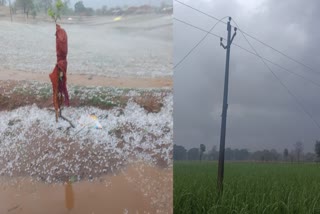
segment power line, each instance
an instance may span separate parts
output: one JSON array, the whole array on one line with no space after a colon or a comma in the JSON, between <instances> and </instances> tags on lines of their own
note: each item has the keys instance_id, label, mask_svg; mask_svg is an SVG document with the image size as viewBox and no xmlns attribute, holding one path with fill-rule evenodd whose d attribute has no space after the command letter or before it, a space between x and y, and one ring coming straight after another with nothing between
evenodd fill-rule
<instances>
[{"instance_id":1,"label":"power line","mask_svg":"<svg viewBox=\"0 0 320 214\"><path fill-rule=\"evenodd\" d=\"M272 61L271 60L261 56L241 46L236 43L233 43L231 44L253 55L263 59L273 65L294 75L305 80L305 81L309 82L314 85L320 87L320 84L299 74L288 69ZM175 18L173 19L189 26L199 30L205 32L218 38L221 38L226 39L218 35L208 31L196 26L186 22L177 18ZM177 65L173 67L176 68L177 66ZM182 57L185 58L187 57Z\"/></svg>"},{"instance_id":2,"label":"power line","mask_svg":"<svg viewBox=\"0 0 320 214\"><path fill-rule=\"evenodd\" d=\"M258 53L256 50L246 37L244 33L241 32L243 36L252 49L260 58L264 64L273 75L279 82L287 91L294 99L298 105L309 117L315 124L320 130L320 125L313 117L310 112L307 111L302 103L294 93L290 91L290 90L284 83L275 73L268 65L264 60ZM237 23L233 20L233 21L237 27L239 27Z\"/></svg>"},{"instance_id":3,"label":"power line","mask_svg":"<svg viewBox=\"0 0 320 214\"><path fill-rule=\"evenodd\" d=\"M219 38L222 37L218 35L201 28L191 24L182 20L177 18L172 18L175 20L190 26L204 32L208 33L209 32L209 34L210 34Z\"/></svg>"},{"instance_id":4,"label":"power line","mask_svg":"<svg viewBox=\"0 0 320 214\"><path fill-rule=\"evenodd\" d=\"M314 85L320 87L320 84L317 82L313 80L307 78L302 75L292 71L287 68L284 67L280 65L279 64L272 61L253 52L235 43L233 45L251 54L263 59L271 64L274 64L272 65L276 66L281 69L287 71L287 72L292 74L298 77L303 79L308 82L309 82Z\"/></svg>"},{"instance_id":5,"label":"power line","mask_svg":"<svg viewBox=\"0 0 320 214\"><path fill-rule=\"evenodd\" d=\"M320 72L316 71L312 68L304 63L288 55L277 49L266 43L255 37L244 31L240 29L238 29L240 32L255 40L260 43L273 50L285 57L296 63L305 67L309 70L315 73L319 74ZM218 20L220 20L219 19L211 15L193 7L185 3L178 0L173 0L191 9L196 11L213 19ZM227 24L226 22L221 21L222 23Z\"/></svg>"},{"instance_id":6,"label":"power line","mask_svg":"<svg viewBox=\"0 0 320 214\"><path fill-rule=\"evenodd\" d=\"M181 4L194 10L200 13L202 13L202 14L207 16L218 21L220 20L219 19L209 14L195 8L187 4L185 4L185 3L178 0L173 0ZM225 24L227 24L227 22L219 21L221 22Z\"/></svg>"},{"instance_id":7,"label":"power line","mask_svg":"<svg viewBox=\"0 0 320 214\"><path fill-rule=\"evenodd\" d=\"M307 68L311 71L318 73L320 73L316 71L312 68L304 63L299 61L288 55L276 49L262 41L255 37L247 33L240 29L239 30L240 32L257 41L273 50L280 54L297 63L298 64L299 64Z\"/></svg>"},{"instance_id":8,"label":"power line","mask_svg":"<svg viewBox=\"0 0 320 214\"><path fill-rule=\"evenodd\" d=\"M173 67L173 69L177 68L194 50L201 44L201 42L205 40L206 38L216 26L218 23L222 22L223 19L228 18L226 17L228 16L224 17L217 21L209 31L207 31L206 35L200 40L199 41L195 46L191 49L190 50L177 64Z\"/></svg>"},{"instance_id":9,"label":"power line","mask_svg":"<svg viewBox=\"0 0 320 214\"><path fill-rule=\"evenodd\" d=\"M272 62L272 61L261 56L260 56L248 40L244 34L240 31L248 43L254 51L255 52L252 52L235 43L233 43L233 45L243 50L256 56L260 58L264 64L273 75L279 82L287 91L294 99L298 105L309 117L315 124L320 130L320 125L313 117L305 108L296 95L293 94L290 90L283 82L273 71L268 65L265 61L267 61L272 64L297 76L319 87L320 87L320 84L314 81L310 80L306 78L301 75L291 71L288 69L276 63ZM176 20L190 26L202 31L208 33L208 31L181 20L174 18ZM219 35L209 32L209 34L219 38L224 38L220 36Z\"/></svg>"}]
</instances>

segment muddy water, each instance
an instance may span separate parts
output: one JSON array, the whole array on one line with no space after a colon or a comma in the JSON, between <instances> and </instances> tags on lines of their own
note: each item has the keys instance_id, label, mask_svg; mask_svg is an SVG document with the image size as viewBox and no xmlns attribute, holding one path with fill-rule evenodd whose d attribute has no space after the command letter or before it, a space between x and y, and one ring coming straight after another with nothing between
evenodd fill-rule
<instances>
[{"instance_id":1,"label":"muddy water","mask_svg":"<svg viewBox=\"0 0 320 214\"><path fill-rule=\"evenodd\" d=\"M78 85L83 86L106 86L110 87L139 88L155 88L172 87L173 83L172 77L143 78L136 78L122 77L116 78L100 76L82 75L76 74L72 74L74 75L68 74L68 84ZM50 83L49 73L38 73L18 71L0 70L0 80L35 80L41 82Z\"/></svg>"},{"instance_id":2,"label":"muddy water","mask_svg":"<svg viewBox=\"0 0 320 214\"><path fill-rule=\"evenodd\" d=\"M0 213L19 214L81 214L132 213L172 213L172 168L168 169L160 169L148 166L144 164L140 164L129 167L118 175L101 177L98 181L81 181L68 186L67 184L47 184L33 181L29 178L17 178L13 179L1 178L0 189Z\"/></svg>"}]
</instances>

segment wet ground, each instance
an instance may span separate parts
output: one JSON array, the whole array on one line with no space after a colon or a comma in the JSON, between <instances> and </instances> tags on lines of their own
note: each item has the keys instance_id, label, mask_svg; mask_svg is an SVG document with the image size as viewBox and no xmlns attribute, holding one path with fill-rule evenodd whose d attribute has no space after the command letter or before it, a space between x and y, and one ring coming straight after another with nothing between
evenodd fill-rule
<instances>
[{"instance_id":1,"label":"wet ground","mask_svg":"<svg viewBox=\"0 0 320 214\"><path fill-rule=\"evenodd\" d=\"M66 31L68 35L69 52L68 55L68 74L80 74L95 75L111 77L140 77L144 78L167 77L172 77L173 73L172 64L172 15L166 15L148 14L150 15L126 16L119 21L113 21L114 17L97 17L85 18L81 21L74 23L63 22L61 25ZM55 40L55 23L42 20L32 20L28 23L14 21L12 23L6 19L0 17L0 63L1 65L0 72L7 70L49 74L53 69L56 63Z\"/></svg>"},{"instance_id":2,"label":"wet ground","mask_svg":"<svg viewBox=\"0 0 320 214\"><path fill-rule=\"evenodd\" d=\"M57 124L54 120L54 115L41 99L46 96L51 107L50 84L24 81L2 81L0 90L3 95L0 99L1 104L10 104L0 111L0 213L50 213L172 213L172 96L170 91L164 92L156 90L147 90L152 97L147 96L148 102L151 98L155 100L150 103L143 101L140 97L145 93L139 89L127 89L94 87L90 88L77 86L77 88L70 87L70 93L73 101L76 95L83 97L83 105L79 107L74 106L63 110L64 115L75 123L76 128L70 128L70 124L60 119ZM65 204L65 187L62 183L69 179L76 182L72 185L74 200L74 206L71 212L67 210ZM96 129L91 126L81 126L88 119L85 115L93 113L98 117L103 129ZM133 100L119 105L115 102L123 96ZM95 107L108 105L116 97L114 104L103 110ZM15 99L30 100L30 104L19 102ZM99 96L92 100L91 96Z\"/></svg>"},{"instance_id":3,"label":"wet ground","mask_svg":"<svg viewBox=\"0 0 320 214\"><path fill-rule=\"evenodd\" d=\"M144 164L137 164L127 168L120 173L114 176L105 176L101 177L97 180L76 182L71 185L73 193L66 195L66 184L59 183L53 184L48 184L33 181L28 177L12 179L2 177L0 184L0 213L21 214L41 214L45 213L50 214L77 214L134 213L172 213L172 168L162 169ZM73 209L67 210L66 206L67 201L73 205Z\"/></svg>"},{"instance_id":4,"label":"wet ground","mask_svg":"<svg viewBox=\"0 0 320 214\"><path fill-rule=\"evenodd\" d=\"M0 17L0 49L5 51L0 52L0 83L5 83L6 87L0 87L0 104L6 104L0 110L0 175L0 213L42 214L73 213L81 214L118 213L172 213L172 94L150 91L150 96L128 88L141 89L172 88L172 15L150 15L123 17L120 22L115 22L112 17L97 17L69 22L63 21L62 26L67 31L69 38L68 73L68 84L72 107L63 110L63 114L77 124L73 130L66 121L61 120L56 124L53 115L49 108L52 104L48 76L56 62L55 49L54 24L45 20L34 20L27 23L15 19L13 23ZM81 122L86 120L88 114L96 114L104 128L98 130L88 126L82 127ZM71 197L65 195L66 187L63 182L69 179L73 180ZM75 205L70 211L66 207L66 200ZM94 85L95 89L81 88ZM161 104L158 98L167 98ZM95 86L106 86L111 88L105 89Z\"/></svg>"},{"instance_id":5,"label":"wet ground","mask_svg":"<svg viewBox=\"0 0 320 214\"><path fill-rule=\"evenodd\" d=\"M132 88L173 88L173 79L170 77L144 78L130 77L117 77L97 76L81 74L70 74L66 77L68 77L68 84L83 86L104 86L109 87ZM12 80L13 81L34 81L46 83L51 83L49 77L49 73L39 73L22 71L2 70L0 67L0 81Z\"/></svg>"}]
</instances>

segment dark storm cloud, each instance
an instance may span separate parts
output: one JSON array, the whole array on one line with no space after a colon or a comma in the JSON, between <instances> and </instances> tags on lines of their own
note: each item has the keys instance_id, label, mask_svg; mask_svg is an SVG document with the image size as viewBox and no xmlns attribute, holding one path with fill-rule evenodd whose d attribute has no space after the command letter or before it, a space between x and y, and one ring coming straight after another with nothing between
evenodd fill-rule
<instances>
[{"instance_id":1,"label":"dark storm cloud","mask_svg":"<svg viewBox=\"0 0 320 214\"><path fill-rule=\"evenodd\" d=\"M291 149L294 142L302 139L306 151L312 151L315 139L320 138L320 131L309 117L302 111L300 107L263 64L260 59L233 46L231 52L230 75L229 102L226 145L234 148L269 149L274 148L281 151L286 147ZM279 1L274 0L246 1L203 0L195 1L184 0L185 3L219 18L231 16L243 30L291 56L304 62L319 72L320 61L319 46L320 32L316 22L319 18L320 1L285 0ZM189 148L204 143L210 148L219 144L220 127L225 61L225 52L219 45L219 39L210 35L174 72L174 143L185 146ZM276 74L299 99L320 124L320 87L312 85L308 82L274 66L270 65ZM206 34L176 21L174 21L174 58L175 64ZM281 55L250 39L259 54L299 74L320 84L320 75L313 72L289 60ZM174 1L174 16L204 29L208 30L217 22ZM239 31L234 42L250 50L252 50ZM226 37L226 25L218 24L213 33Z\"/></svg>"}]
</instances>

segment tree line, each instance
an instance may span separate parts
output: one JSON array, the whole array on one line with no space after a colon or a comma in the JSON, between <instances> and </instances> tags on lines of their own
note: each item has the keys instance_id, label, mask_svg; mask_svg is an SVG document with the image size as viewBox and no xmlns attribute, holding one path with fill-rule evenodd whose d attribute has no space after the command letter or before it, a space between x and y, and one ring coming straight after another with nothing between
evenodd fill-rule
<instances>
[{"instance_id":1,"label":"tree line","mask_svg":"<svg viewBox=\"0 0 320 214\"><path fill-rule=\"evenodd\" d=\"M83 1L78 1L73 5L71 5L70 0L10 0L0 0L0 5L10 5L10 11L13 15L19 13L24 13L28 18L31 14L34 18L40 13L47 14L48 10L53 8L57 1L62 1L64 6L61 12L61 15L79 15L84 16L101 15L99 16L108 15L113 15L134 14L138 13L159 12L172 12L172 6L163 3L157 8L153 7L149 5L135 6L129 6L125 5L121 7L120 6L116 7L109 7L105 5L95 10L93 8L87 7L84 5Z\"/></svg>"},{"instance_id":2,"label":"tree line","mask_svg":"<svg viewBox=\"0 0 320 214\"><path fill-rule=\"evenodd\" d=\"M0 5L5 5L9 4L10 12L10 14L14 15L19 14L25 14L28 19L30 15L34 18L40 13L47 14L48 10L53 8L56 4L59 1L63 2L63 7L61 13L61 14L66 15L73 13L73 9L70 6L70 0L66 0L62 1L60 0L0 0Z\"/></svg>"},{"instance_id":3,"label":"tree line","mask_svg":"<svg viewBox=\"0 0 320 214\"><path fill-rule=\"evenodd\" d=\"M303 143L299 141L292 145L293 146L290 151L287 147L281 153L274 149L268 150L267 149L251 152L247 149L237 149L225 148L225 160L230 161L252 161L273 162L277 161L294 162L309 162L320 161L320 141L316 141L314 148L314 153L308 152L304 154ZM184 146L174 144L173 156L174 160L218 160L219 152L216 146L214 146L206 152L206 148L204 144L200 144L199 148L192 148L188 150Z\"/></svg>"}]
</instances>

